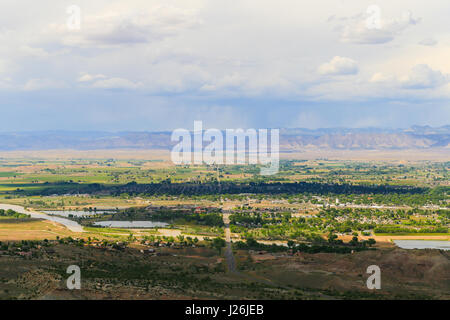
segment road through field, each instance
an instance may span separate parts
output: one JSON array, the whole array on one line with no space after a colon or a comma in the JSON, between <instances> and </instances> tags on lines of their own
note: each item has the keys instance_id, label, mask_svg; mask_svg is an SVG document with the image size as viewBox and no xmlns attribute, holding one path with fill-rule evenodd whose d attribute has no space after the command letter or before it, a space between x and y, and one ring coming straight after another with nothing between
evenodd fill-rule
<instances>
[{"instance_id":1,"label":"road through field","mask_svg":"<svg viewBox=\"0 0 450 320\"><path fill-rule=\"evenodd\" d=\"M225 255L228 267L228 272L233 274L241 278L245 278L246 279L254 282L263 283L270 286L288 289L285 286L275 283L271 280L263 277L249 274L245 272L239 272L236 267L235 257L232 250L231 239L231 233L229 225L230 220L229 219L231 212L225 209L231 209L231 207L224 207L222 213L223 211L223 219L225 226L225 238L226 242Z\"/></svg>"},{"instance_id":2,"label":"road through field","mask_svg":"<svg viewBox=\"0 0 450 320\"><path fill-rule=\"evenodd\" d=\"M223 219L225 226L225 239L226 241L225 256L227 263L228 267L228 271L231 273L238 273L236 268L236 264L234 256L232 249L231 240L231 233L229 225L229 217L230 213L227 211L223 211Z\"/></svg>"}]
</instances>

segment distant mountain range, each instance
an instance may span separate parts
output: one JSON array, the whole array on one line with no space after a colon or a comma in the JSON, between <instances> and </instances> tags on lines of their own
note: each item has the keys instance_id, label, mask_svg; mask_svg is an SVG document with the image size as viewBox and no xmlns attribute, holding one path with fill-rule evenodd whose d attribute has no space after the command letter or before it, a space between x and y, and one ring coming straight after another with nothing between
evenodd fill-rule
<instances>
[{"instance_id":1,"label":"distant mountain range","mask_svg":"<svg viewBox=\"0 0 450 320\"><path fill-rule=\"evenodd\" d=\"M300 151L308 149L355 150L417 149L442 148L450 148L450 125L440 127L420 126L414 126L408 129L386 129L372 128L352 129L348 128L306 129L298 128L280 129L280 151ZM47 132L14 132L0 133L0 150L6 151L19 150L75 149L80 150L105 149L171 149L174 143L170 141L171 132L86 132L64 131L49 131Z\"/></svg>"}]
</instances>

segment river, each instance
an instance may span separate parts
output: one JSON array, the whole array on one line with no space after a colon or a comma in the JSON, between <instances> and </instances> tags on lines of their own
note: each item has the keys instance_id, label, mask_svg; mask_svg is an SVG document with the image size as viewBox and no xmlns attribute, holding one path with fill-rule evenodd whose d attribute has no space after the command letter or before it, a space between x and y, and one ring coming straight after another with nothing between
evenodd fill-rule
<instances>
[{"instance_id":1,"label":"river","mask_svg":"<svg viewBox=\"0 0 450 320\"><path fill-rule=\"evenodd\" d=\"M33 211L27 211L24 207L16 205L6 204L0 204L0 209L8 210L9 209L13 210L17 212L25 214L29 214L32 218L36 218L41 219L52 221L63 225L73 232L84 232L83 228L81 225L74 221L60 217L51 216L41 212Z\"/></svg>"}]
</instances>

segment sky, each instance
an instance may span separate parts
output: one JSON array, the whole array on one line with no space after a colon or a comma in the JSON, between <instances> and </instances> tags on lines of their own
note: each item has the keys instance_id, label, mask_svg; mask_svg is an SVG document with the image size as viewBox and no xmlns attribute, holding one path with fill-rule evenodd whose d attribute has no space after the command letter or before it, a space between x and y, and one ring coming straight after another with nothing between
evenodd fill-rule
<instances>
[{"instance_id":1,"label":"sky","mask_svg":"<svg viewBox=\"0 0 450 320\"><path fill-rule=\"evenodd\" d=\"M65 130L134 131L160 131L181 128L192 129L194 120L202 120L205 128L275 128L380 127L405 128L414 125L450 125L450 0L370 0L320 0L315 2L300 0L188 0L95 0L38 0L1 0L0 5L0 97L1 131Z\"/></svg>"}]
</instances>

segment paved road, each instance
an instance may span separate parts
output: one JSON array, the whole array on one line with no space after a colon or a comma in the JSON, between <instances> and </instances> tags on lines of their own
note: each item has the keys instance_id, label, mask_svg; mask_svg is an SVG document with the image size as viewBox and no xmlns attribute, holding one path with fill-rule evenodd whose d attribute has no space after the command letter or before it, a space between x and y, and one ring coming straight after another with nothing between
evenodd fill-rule
<instances>
[{"instance_id":1,"label":"paved road","mask_svg":"<svg viewBox=\"0 0 450 320\"><path fill-rule=\"evenodd\" d=\"M10 209L23 214L29 214L33 218L43 219L59 223L63 225L73 232L84 232L83 228L81 225L74 221L64 218L51 216L49 215L32 210L27 210L22 206L7 204L0 204L0 209L6 210Z\"/></svg>"},{"instance_id":2,"label":"paved road","mask_svg":"<svg viewBox=\"0 0 450 320\"><path fill-rule=\"evenodd\" d=\"M239 277L246 279L250 281L261 283L278 288L291 289L285 286L275 283L271 280L261 276L251 275L244 272L239 272L236 267L236 264L234 256L231 245L231 233L229 225L229 217L231 212L226 210L232 209L229 205L228 207L223 207L223 219L225 226L225 234L226 244L225 255L227 262L228 268L228 272L234 274Z\"/></svg>"},{"instance_id":3,"label":"paved road","mask_svg":"<svg viewBox=\"0 0 450 320\"><path fill-rule=\"evenodd\" d=\"M231 273L238 273L237 269L236 268L236 264L231 244L231 233L229 225L229 217L230 213L224 210L223 215L223 219L225 226L225 239L226 241L225 256L227 263L228 267L228 271Z\"/></svg>"}]
</instances>

